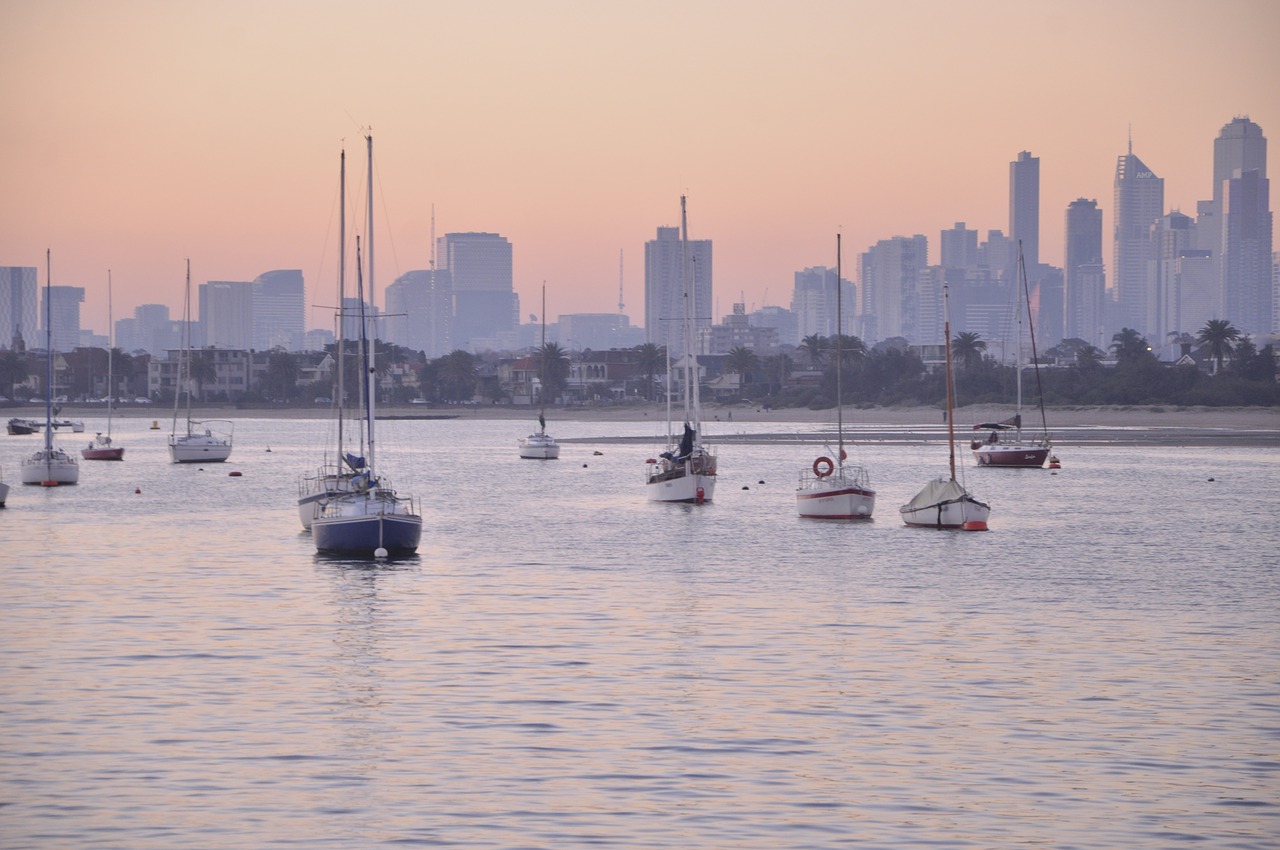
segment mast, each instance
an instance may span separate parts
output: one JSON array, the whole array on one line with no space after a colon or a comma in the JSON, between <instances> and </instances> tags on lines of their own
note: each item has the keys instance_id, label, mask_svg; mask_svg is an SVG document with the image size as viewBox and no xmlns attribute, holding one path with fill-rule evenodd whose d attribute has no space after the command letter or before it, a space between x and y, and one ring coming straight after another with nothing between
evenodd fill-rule
<instances>
[{"instance_id":1,"label":"mast","mask_svg":"<svg viewBox=\"0 0 1280 850\"><path fill-rule=\"evenodd\" d=\"M943 285L944 315L944 327L947 400L947 417L949 448L950 476L952 482L956 480L953 413L953 388L951 338L949 323L949 287L944 280Z\"/></svg>"},{"instance_id":2,"label":"mast","mask_svg":"<svg viewBox=\"0 0 1280 850\"><path fill-rule=\"evenodd\" d=\"M186 277L183 318L177 380L175 387L175 396L173 420L171 430L173 437L177 434L176 425L181 404L181 399L189 379L190 331L190 262L188 257L186 263ZM187 434L190 435L190 393L188 389L186 393L187 405Z\"/></svg>"},{"instance_id":3,"label":"mast","mask_svg":"<svg viewBox=\"0 0 1280 850\"><path fill-rule=\"evenodd\" d=\"M683 360L684 382L683 402L684 406L684 421L689 424L692 392L690 384L690 359L692 355L692 347L689 329L690 321L689 272L686 196L681 195L681 279L683 303L683 319L682 336L684 344Z\"/></svg>"},{"instance_id":4,"label":"mast","mask_svg":"<svg viewBox=\"0 0 1280 850\"><path fill-rule=\"evenodd\" d=\"M547 360L546 337L545 332L546 328L545 313L546 309L545 292L545 281L543 282L541 297L541 361L540 365L541 373L540 406L539 426L541 431L545 432L545 403Z\"/></svg>"},{"instance_id":5,"label":"mast","mask_svg":"<svg viewBox=\"0 0 1280 850\"><path fill-rule=\"evenodd\" d=\"M345 147L341 152L340 179L340 235L338 280L339 292L337 350L337 366L338 370L337 389L337 449L338 453L337 462L339 472L343 464L345 392Z\"/></svg>"},{"instance_id":6,"label":"mast","mask_svg":"<svg viewBox=\"0 0 1280 850\"><path fill-rule=\"evenodd\" d=\"M369 450L368 465L372 481L375 469L375 424L376 386L376 334L369 334L365 325L364 302L362 296L361 303L362 329L362 339L368 340L367 371L367 397L366 415ZM373 230L374 221L372 136L371 132L366 136L368 160L368 183L367 190L368 224L366 236L368 255L369 301L373 304L374 271Z\"/></svg>"},{"instance_id":7,"label":"mast","mask_svg":"<svg viewBox=\"0 0 1280 850\"><path fill-rule=\"evenodd\" d=\"M1019 253L1019 266L1024 295L1027 305L1027 319L1032 352L1032 361L1036 379L1036 386L1042 423L1042 435L1048 440L1047 421L1044 404L1044 398L1038 366L1038 355L1034 333L1034 323L1031 315L1028 283L1026 277L1022 256L1020 248Z\"/></svg>"},{"instance_id":8,"label":"mast","mask_svg":"<svg viewBox=\"0 0 1280 850\"><path fill-rule=\"evenodd\" d=\"M1021 293L1015 291L1017 331L1017 341L1015 353L1016 385L1016 426L1017 439L1021 441L1022 378L1022 350L1021 345L1022 317L1023 298ZM1022 241L1019 239L1017 264L1019 280L1015 282L1015 290L1020 282L1025 289L1025 268L1022 250Z\"/></svg>"},{"instance_id":9,"label":"mast","mask_svg":"<svg viewBox=\"0 0 1280 850\"><path fill-rule=\"evenodd\" d=\"M45 452L46 469L48 470L52 460L52 401L54 393L53 378L53 367L51 289L51 249L46 249L46 287L45 300L46 314L47 382L46 407ZM46 473L46 478L52 477Z\"/></svg>"},{"instance_id":10,"label":"mast","mask_svg":"<svg viewBox=\"0 0 1280 850\"><path fill-rule=\"evenodd\" d=\"M843 344L842 321L842 296L841 265L842 261L841 234L837 232L837 268L836 289L837 313L836 380L838 443L837 465L842 471L845 456L843 436L842 372L842 350Z\"/></svg>"},{"instance_id":11,"label":"mast","mask_svg":"<svg viewBox=\"0 0 1280 850\"><path fill-rule=\"evenodd\" d=\"M108 366L108 391L107 395L108 407L108 422L107 441L110 442L112 424L114 385L113 384L113 343L114 337L111 272L109 268L108 273L108 303L109 323Z\"/></svg>"}]
</instances>

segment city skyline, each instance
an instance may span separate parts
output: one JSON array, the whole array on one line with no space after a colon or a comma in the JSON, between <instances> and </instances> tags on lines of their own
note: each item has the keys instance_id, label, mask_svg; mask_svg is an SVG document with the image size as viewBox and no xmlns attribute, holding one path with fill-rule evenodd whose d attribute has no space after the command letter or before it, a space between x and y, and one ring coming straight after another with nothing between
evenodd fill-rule
<instances>
[{"instance_id":1,"label":"city skyline","mask_svg":"<svg viewBox=\"0 0 1280 850\"><path fill-rule=\"evenodd\" d=\"M1245 114L1274 137L1280 132L1279 61L1269 48L1280 28L1280 10L1261 2L1016 4L724 3L658 4L632 10L585 3L491 4L479 9L375 3L355 23L337 3L52 3L33 6L2 0L0 67L6 89L5 202L0 218L0 265L35 266L44 285L43 251L53 249L53 284L85 288L82 325L106 333L106 271L112 269L118 318L142 303L181 308L185 259L191 257L193 281L250 280L267 269L301 269L307 285L306 328L325 326L313 305L331 304L336 271L337 159L343 144L357 161L365 125L376 138L377 303L398 276L430 265L432 231L501 233L513 246L513 286L527 315L546 281L548 314L617 311L620 250L628 316L644 315L644 246L658 228L679 225L679 195L689 195L690 232L716 244L714 316L718 322L740 298L751 308L789 304L793 275L804 268L832 265L831 234L843 231L848 259L895 237L927 236L931 265L940 261L940 233L960 220L979 233L1010 232L1008 166L1023 150L1040 161L1040 260L1062 267L1064 211L1076 198L1096 199L1104 218L1104 266L1113 271L1114 165L1128 148L1165 181L1164 210L1194 215L1198 201L1214 197L1214 140L1223 125ZM1178 82L1163 93L1154 81L1169 68ZM362 170L354 168L347 189L359 198ZM354 45L370 38L380 46L367 58Z\"/></svg>"}]
</instances>

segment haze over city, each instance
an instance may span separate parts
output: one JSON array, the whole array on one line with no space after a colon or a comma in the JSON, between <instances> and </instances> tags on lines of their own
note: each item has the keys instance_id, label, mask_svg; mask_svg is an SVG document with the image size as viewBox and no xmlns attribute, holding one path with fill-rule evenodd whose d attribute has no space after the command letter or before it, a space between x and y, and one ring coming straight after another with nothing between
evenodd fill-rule
<instances>
[{"instance_id":1,"label":"haze over city","mask_svg":"<svg viewBox=\"0 0 1280 850\"><path fill-rule=\"evenodd\" d=\"M86 288L83 326L107 332L107 269L112 271L117 319L142 303L164 303L180 316L185 259L191 258L193 282L252 279L270 269L300 268L307 282L307 327L326 326L336 277L338 152L348 149L350 209L363 210L363 131L374 135L378 296L402 272L429 267L433 205L437 232L488 231L510 239L522 318L536 312L544 280L548 314L616 311L621 251L627 314L643 323L643 249L658 227L679 224L679 195L689 195L690 237L715 242L715 318L741 299L751 308L788 304L796 270L833 263L833 233L843 231L848 274L854 254L890 236L924 234L936 263L938 232L961 220L981 233L1009 227L1009 162L1025 149L1041 159L1040 259L1061 266L1064 210L1076 198L1096 199L1103 212L1107 267L1116 159L1129 148L1165 180L1165 207L1194 215L1197 200L1212 197L1212 140L1234 116L1247 115L1274 139L1280 135L1279 5L1269 2L942 2L444 3L227 2L2 2L0 37L6 203L0 213L0 265L43 267L45 248L53 250L53 283Z\"/></svg>"}]
</instances>

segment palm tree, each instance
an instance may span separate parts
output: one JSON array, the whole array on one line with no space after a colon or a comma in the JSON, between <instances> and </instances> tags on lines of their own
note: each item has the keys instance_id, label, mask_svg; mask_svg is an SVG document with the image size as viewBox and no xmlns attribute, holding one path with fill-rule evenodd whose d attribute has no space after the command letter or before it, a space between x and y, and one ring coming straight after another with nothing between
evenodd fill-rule
<instances>
[{"instance_id":1,"label":"palm tree","mask_svg":"<svg viewBox=\"0 0 1280 850\"><path fill-rule=\"evenodd\" d=\"M654 378L658 373L664 373L669 368L666 348L651 342L647 342L635 348L637 355L636 365L645 377L646 399L653 401Z\"/></svg>"},{"instance_id":2,"label":"palm tree","mask_svg":"<svg viewBox=\"0 0 1280 850\"><path fill-rule=\"evenodd\" d=\"M773 394L779 393L788 380L794 367L793 359L784 353L765 358L762 365L768 393Z\"/></svg>"},{"instance_id":3,"label":"palm tree","mask_svg":"<svg viewBox=\"0 0 1280 850\"><path fill-rule=\"evenodd\" d=\"M463 401L471 399L474 395L477 382L477 369L474 356L465 350L457 349L440 359L438 377L443 397L451 401Z\"/></svg>"},{"instance_id":4,"label":"palm tree","mask_svg":"<svg viewBox=\"0 0 1280 850\"><path fill-rule=\"evenodd\" d=\"M550 342L540 347L538 355L540 366L539 370L544 400L557 398L567 386L570 373L571 365L568 353L555 342Z\"/></svg>"},{"instance_id":5,"label":"palm tree","mask_svg":"<svg viewBox=\"0 0 1280 850\"><path fill-rule=\"evenodd\" d=\"M263 380L268 398L286 400L290 399L296 394L297 382L299 371L298 362L296 356L282 349L276 349L269 353L267 369Z\"/></svg>"},{"instance_id":6,"label":"palm tree","mask_svg":"<svg viewBox=\"0 0 1280 850\"><path fill-rule=\"evenodd\" d=\"M866 357L867 351L865 344L858 336L838 335L829 341L829 347L833 347L838 353L842 360L842 366L848 366L856 364Z\"/></svg>"},{"instance_id":7,"label":"palm tree","mask_svg":"<svg viewBox=\"0 0 1280 850\"><path fill-rule=\"evenodd\" d=\"M818 334L813 334L803 338L799 350L803 352L805 357L811 366L820 367L824 362L829 343L826 338Z\"/></svg>"},{"instance_id":8,"label":"palm tree","mask_svg":"<svg viewBox=\"0 0 1280 850\"><path fill-rule=\"evenodd\" d=\"M742 346L738 346L729 351L724 362L725 371L738 374L740 378L740 389L750 384L753 373L759 368L760 362L758 357L752 349Z\"/></svg>"},{"instance_id":9,"label":"palm tree","mask_svg":"<svg viewBox=\"0 0 1280 850\"><path fill-rule=\"evenodd\" d=\"M1076 352L1076 365L1082 370L1088 371L1100 367L1102 361L1104 357L1104 352L1094 346L1087 344Z\"/></svg>"},{"instance_id":10,"label":"palm tree","mask_svg":"<svg viewBox=\"0 0 1280 850\"><path fill-rule=\"evenodd\" d=\"M1222 373L1224 357L1230 356L1241 339L1241 332L1231 324L1229 320L1221 319L1209 319L1196 335L1196 342L1208 349L1210 355L1214 358L1216 363L1215 374Z\"/></svg>"},{"instance_id":11,"label":"palm tree","mask_svg":"<svg viewBox=\"0 0 1280 850\"><path fill-rule=\"evenodd\" d=\"M980 365L987 346L986 342L980 338L979 334L972 332L960 332L952 339L951 346L952 355L964 369L970 369Z\"/></svg>"},{"instance_id":12,"label":"palm tree","mask_svg":"<svg viewBox=\"0 0 1280 850\"><path fill-rule=\"evenodd\" d=\"M1115 352L1118 361L1132 361L1145 356L1152 357L1149 343L1139 332L1134 329L1126 327L1120 332L1113 335L1113 339L1110 349Z\"/></svg>"}]
</instances>

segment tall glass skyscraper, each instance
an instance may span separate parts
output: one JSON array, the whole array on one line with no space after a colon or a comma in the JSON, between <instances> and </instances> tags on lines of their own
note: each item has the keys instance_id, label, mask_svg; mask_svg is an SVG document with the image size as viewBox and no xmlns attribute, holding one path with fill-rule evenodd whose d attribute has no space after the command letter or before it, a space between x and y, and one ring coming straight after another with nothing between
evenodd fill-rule
<instances>
[{"instance_id":1,"label":"tall glass skyscraper","mask_svg":"<svg viewBox=\"0 0 1280 850\"><path fill-rule=\"evenodd\" d=\"M1014 258L1015 264L1017 247L1020 240L1025 264L1030 274L1039 262L1040 159L1023 150L1010 165L1010 179L1009 183L1010 201L1010 232L1015 251Z\"/></svg>"},{"instance_id":2,"label":"tall glass skyscraper","mask_svg":"<svg viewBox=\"0 0 1280 850\"><path fill-rule=\"evenodd\" d=\"M1154 333L1158 326L1158 298L1150 273L1150 266L1155 257L1152 227L1163 215L1164 181L1132 153L1131 144L1128 153L1119 157L1114 183L1114 245L1113 276L1118 305L1120 324L1145 335Z\"/></svg>"}]
</instances>

